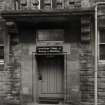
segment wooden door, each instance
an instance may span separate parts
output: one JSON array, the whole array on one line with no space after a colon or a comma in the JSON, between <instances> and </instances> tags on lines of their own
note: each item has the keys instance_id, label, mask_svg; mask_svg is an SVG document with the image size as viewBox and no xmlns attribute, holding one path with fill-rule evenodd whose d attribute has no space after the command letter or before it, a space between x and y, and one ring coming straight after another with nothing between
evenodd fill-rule
<instances>
[{"instance_id":1,"label":"wooden door","mask_svg":"<svg viewBox=\"0 0 105 105\"><path fill-rule=\"evenodd\" d=\"M64 71L64 60L62 56L49 56L45 57L40 57L38 68L39 72L39 81L38 79L39 85L39 97L50 98L63 98L63 88L64 84L63 86Z\"/></svg>"}]
</instances>

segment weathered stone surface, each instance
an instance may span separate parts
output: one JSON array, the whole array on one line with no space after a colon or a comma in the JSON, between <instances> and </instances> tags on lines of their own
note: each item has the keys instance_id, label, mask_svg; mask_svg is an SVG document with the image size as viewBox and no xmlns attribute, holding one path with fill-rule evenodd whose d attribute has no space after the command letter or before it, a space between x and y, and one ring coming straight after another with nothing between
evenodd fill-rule
<instances>
[{"instance_id":1,"label":"weathered stone surface","mask_svg":"<svg viewBox=\"0 0 105 105\"><path fill-rule=\"evenodd\" d=\"M82 8L80 7L84 8L88 8L92 6L93 6L94 3L102 1L105 1L105 0L56 0L56 1L54 0L54 3L52 3L56 6L50 6L53 4L49 1L51 0L45 0L45 4L44 2L43 6L40 6L39 1L37 0L20 0L20 5L18 1L12 0L0 0L0 10L4 10L3 9L7 10L11 10L15 9L19 10L19 6L20 8L20 10L28 10L32 9L30 10L36 10L40 8L38 7L43 7L43 8L48 10L52 8L52 7L58 9L65 9L63 8L67 9Z\"/></svg>"}]
</instances>

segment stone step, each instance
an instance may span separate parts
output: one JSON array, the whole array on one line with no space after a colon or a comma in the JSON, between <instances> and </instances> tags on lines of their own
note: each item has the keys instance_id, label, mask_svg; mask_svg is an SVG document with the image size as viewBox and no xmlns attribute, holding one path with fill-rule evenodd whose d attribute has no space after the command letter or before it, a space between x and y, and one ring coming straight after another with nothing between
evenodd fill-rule
<instances>
[{"instance_id":1,"label":"stone step","mask_svg":"<svg viewBox=\"0 0 105 105\"><path fill-rule=\"evenodd\" d=\"M34 103L30 103L26 105L65 105L63 103L55 104L44 104Z\"/></svg>"},{"instance_id":2,"label":"stone step","mask_svg":"<svg viewBox=\"0 0 105 105\"><path fill-rule=\"evenodd\" d=\"M41 104L35 103L31 103L26 105L64 105L62 103L60 104Z\"/></svg>"}]
</instances>

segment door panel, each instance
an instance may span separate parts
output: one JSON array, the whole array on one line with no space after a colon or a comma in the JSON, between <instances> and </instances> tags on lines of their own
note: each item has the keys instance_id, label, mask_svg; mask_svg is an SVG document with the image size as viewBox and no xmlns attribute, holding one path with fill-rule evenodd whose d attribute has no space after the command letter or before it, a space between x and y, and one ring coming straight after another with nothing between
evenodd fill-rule
<instances>
[{"instance_id":1,"label":"door panel","mask_svg":"<svg viewBox=\"0 0 105 105\"><path fill-rule=\"evenodd\" d=\"M40 74L42 79L38 81L39 83L39 97L53 97L57 98L55 97L59 98L63 97L63 76L64 78L63 73L64 75L63 71L64 73L64 63L63 59L64 60L62 56L46 57L42 57L44 56L40 57L38 68L39 73L40 71L39 75Z\"/></svg>"}]
</instances>

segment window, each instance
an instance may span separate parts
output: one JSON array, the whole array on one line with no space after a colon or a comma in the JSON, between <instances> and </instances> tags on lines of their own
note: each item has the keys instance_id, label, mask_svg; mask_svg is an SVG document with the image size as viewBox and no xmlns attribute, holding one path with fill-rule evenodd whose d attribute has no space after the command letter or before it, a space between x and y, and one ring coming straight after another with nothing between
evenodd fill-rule
<instances>
[{"instance_id":1,"label":"window","mask_svg":"<svg viewBox=\"0 0 105 105\"><path fill-rule=\"evenodd\" d=\"M4 42L4 39L2 33L4 32L0 31L0 44L1 46Z\"/></svg>"},{"instance_id":2,"label":"window","mask_svg":"<svg viewBox=\"0 0 105 105\"><path fill-rule=\"evenodd\" d=\"M2 44L0 44L0 68L3 64L4 66L4 45Z\"/></svg>"},{"instance_id":3,"label":"window","mask_svg":"<svg viewBox=\"0 0 105 105\"><path fill-rule=\"evenodd\" d=\"M4 59L4 46L0 46L0 59Z\"/></svg>"},{"instance_id":4,"label":"window","mask_svg":"<svg viewBox=\"0 0 105 105\"><path fill-rule=\"evenodd\" d=\"M99 34L99 59L101 60L105 60L105 29L103 28L104 29L100 29Z\"/></svg>"},{"instance_id":5,"label":"window","mask_svg":"<svg viewBox=\"0 0 105 105\"><path fill-rule=\"evenodd\" d=\"M0 65L4 64L4 38L2 33L1 31L0 40Z\"/></svg>"},{"instance_id":6,"label":"window","mask_svg":"<svg viewBox=\"0 0 105 105\"><path fill-rule=\"evenodd\" d=\"M40 41L63 41L64 37L64 31L62 30L39 30L37 33L37 40Z\"/></svg>"}]
</instances>

